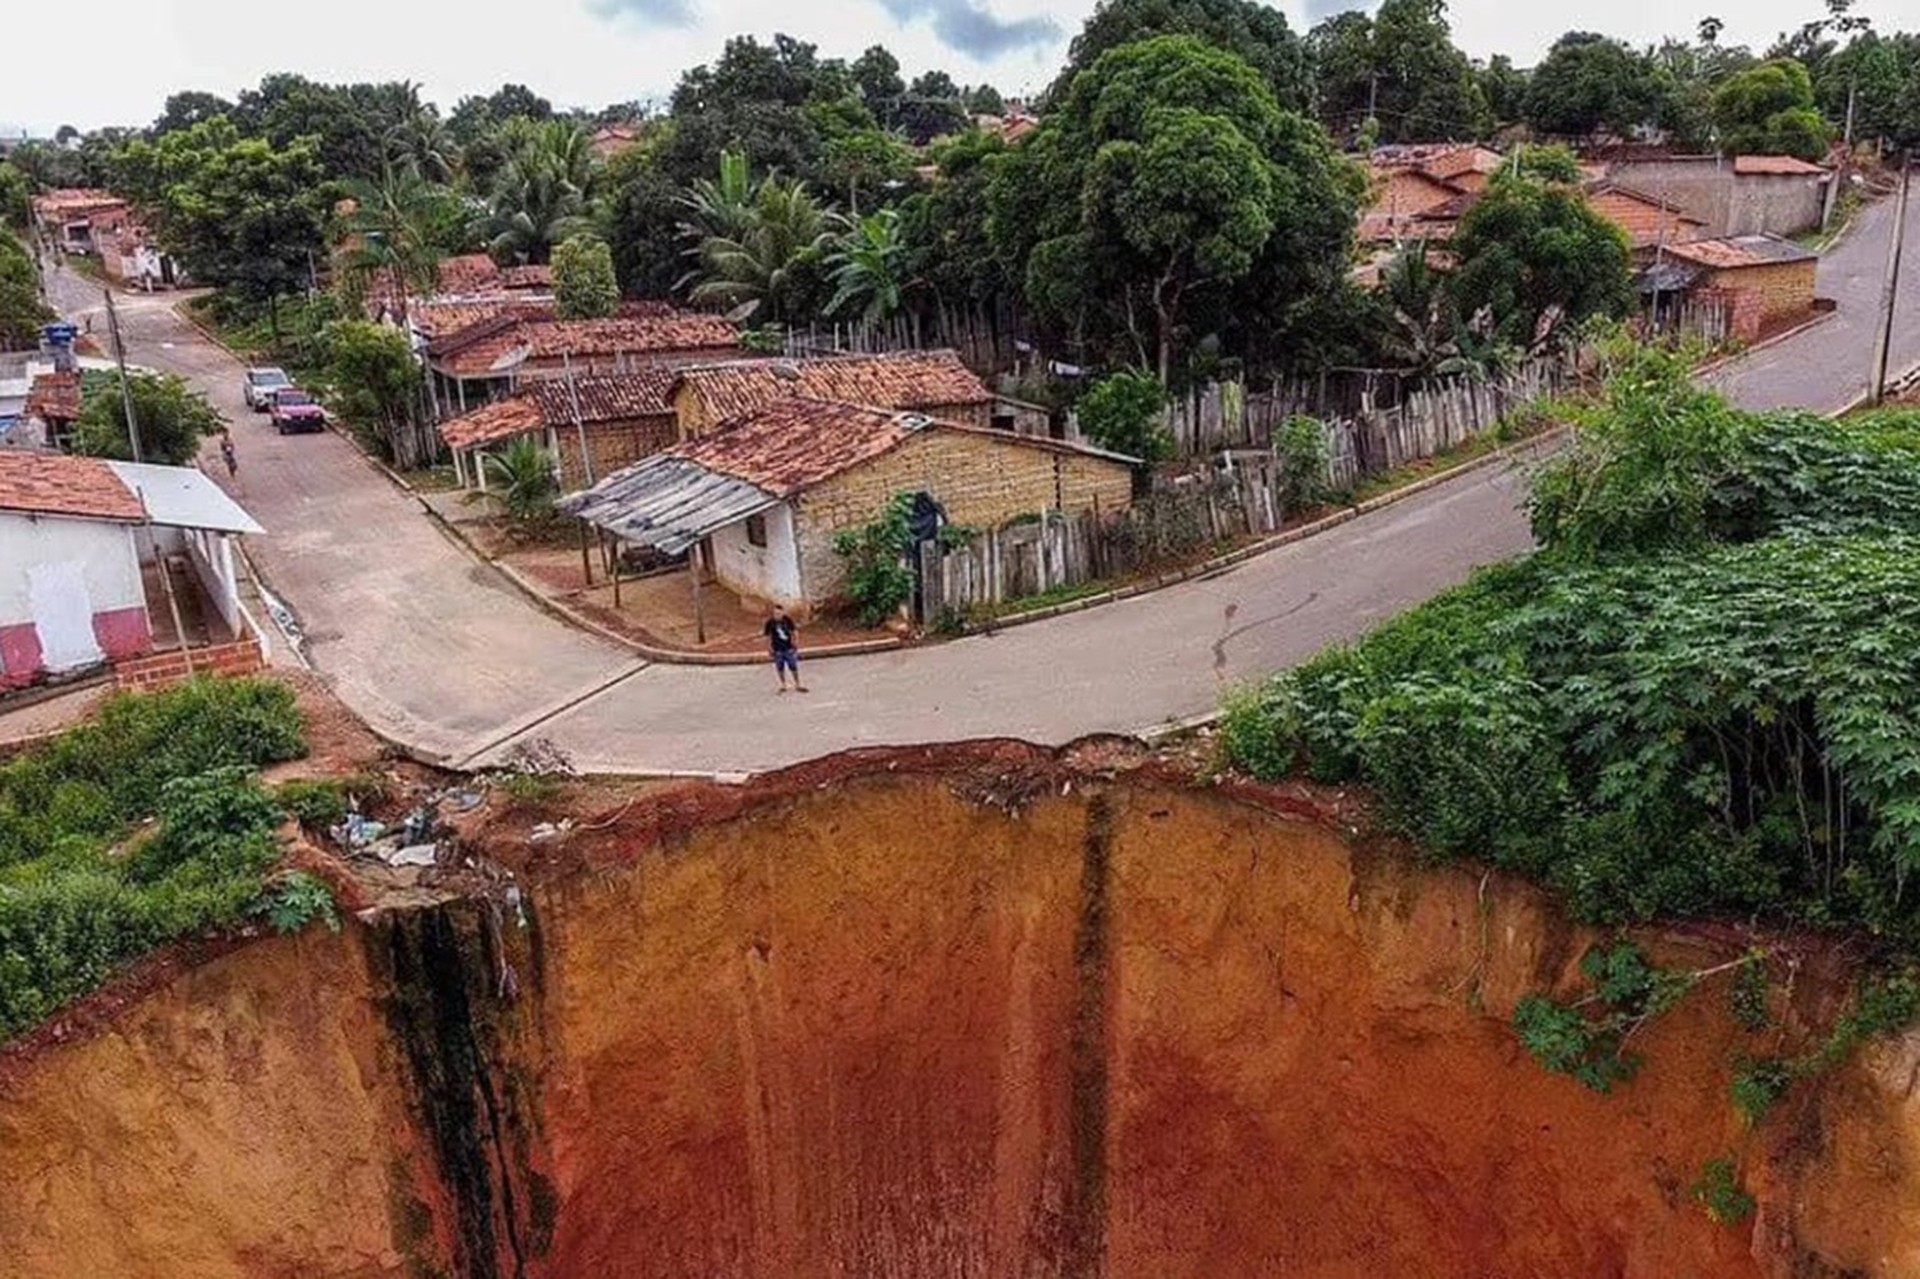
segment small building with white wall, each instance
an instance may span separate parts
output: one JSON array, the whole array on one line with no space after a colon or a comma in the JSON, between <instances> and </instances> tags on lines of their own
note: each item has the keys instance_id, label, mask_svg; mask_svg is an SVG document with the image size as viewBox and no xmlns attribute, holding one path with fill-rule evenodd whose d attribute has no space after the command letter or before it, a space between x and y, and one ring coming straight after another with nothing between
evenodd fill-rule
<instances>
[{"instance_id":1,"label":"small building with white wall","mask_svg":"<svg viewBox=\"0 0 1920 1279\"><path fill-rule=\"evenodd\" d=\"M256 522L198 469L135 464L39 452L0 451L0 690L22 687L47 678L135 660L158 650L264 645L264 635L241 603L232 538L262 531Z\"/></svg>"}]
</instances>

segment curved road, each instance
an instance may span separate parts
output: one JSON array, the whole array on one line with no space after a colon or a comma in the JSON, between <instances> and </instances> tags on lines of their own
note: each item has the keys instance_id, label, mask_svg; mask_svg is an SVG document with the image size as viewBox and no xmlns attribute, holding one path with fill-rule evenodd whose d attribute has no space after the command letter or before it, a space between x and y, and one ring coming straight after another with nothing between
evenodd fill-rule
<instances>
[{"instance_id":1,"label":"curved road","mask_svg":"<svg viewBox=\"0 0 1920 1279\"><path fill-rule=\"evenodd\" d=\"M452 762L483 762L521 736L550 737L584 769L609 772L753 772L852 747L1004 735L1057 743L1093 731L1138 731L1212 710L1224 688L1303 659L1459 582L1474 568L1528 548L1518 476L1492 466L1211 577L1101 608L948 644L811 664L809 696L775 696L770 671L657 665L551 618L448 536L335 435L277 437L239 403L239 364L171 311L171 297L127 297L120 306L130 359L187 376L233 419L241 470L234 491L269 530L248 547L267 584L293 606L309 637L308 655L350 707L387 735ZM1836 318L1724 370L1715 380L1743 406L1837 409L1864 389L1892 207L1876 205L1822 267L1821 292L1840 301ZM102 329L98 286L58 271L49 288L63 314ZM1920 362L1920 324L1897 335L1894 368ZM1909 228L1909 260L1920 263L1920 238ZM1902 303L1920 299L1920 269Z\"/></svg>"}]
</instances>

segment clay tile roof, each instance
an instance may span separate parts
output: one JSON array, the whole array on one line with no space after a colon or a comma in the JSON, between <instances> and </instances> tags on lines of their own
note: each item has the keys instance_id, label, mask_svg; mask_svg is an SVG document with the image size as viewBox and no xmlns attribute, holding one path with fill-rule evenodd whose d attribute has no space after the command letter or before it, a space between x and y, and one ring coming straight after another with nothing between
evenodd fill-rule
<instances>
[{"instance_id":1,"label":"clay tile roof","mask_svg":"<svg viewBox=\"0 0 1920 1279\"><path fill-rule=\"evenodd\" d=\"M1828 171L1821 166L1789 156L1737 156L1734 161L1734 170L1737 175L1825 175Z\"/></svg>"},{"instance_id":2,"label":"clay tile roof","mask_svg":"<svg viewBox=\"0 0 1920 1279\"><path fill-rule=\"evenodd\" d=\"M34 198L35 208L42 218L53 217L80 216L93 211L124 207L125 202L110 191L94 188L62 188L48 191Z\"/></svg>"},{"instance_id":3,"label":"clay tile roof","mask_svg":"<svg viewBox=\"0 0 1920 1279\"><path fill-rule=\"evenodd\" d=\"M617 316L609 319L554 321L524 325L526 342L535 356L592 355L680 350L737 350L738 332L734 325L718 315L694 312L675 312L656 316Z\"/></svg>"},{"instance_id":4,"label":"clay tile roof","mask_svg":"<svg viewBox=\"0 0 1920 1279\"><path fill-rule=\"evenodd\" d=\"M993 394L951 349L858 357L833 357L788 361L751 361L683 370L681 383L694 389L715 419L734 417L783 396L802 396L889 409L931 410L992 402Z\"/></svg>"},{"instance_id":5,"label":"clay tile roof","mask_svg":"<svg viewBox=\"0 0 1920 1279\"><path fill-rule=\"evenodd\" d=\"M486 253L474 253L447 258L438 267L437 281L440 292L453 294L474 292L499 281L502 271Z\"/></svg>"},{"instance_id":6,"label":"clay tile roof","mask_svg":"<svg viewBox=\"0 0 1920 1279\"><path fill-rule=\"evenodd\" d=\"M704 437L669 449L666 455L747 482L782 500L888 452L931 422L923 416L829 401L796 397L773 400Z\"/></svg>"},{"instance_id":7,"label":"clay tile roof","mask_svg":"<svg viewBox=\"0 0 1920 1279\"><path fill-rule=\"evenodd\" d=\"M79 416L82 402L81 381L78 372L56 372L39 374L33 379L25 407L25 415L53 421L72 421Z\"/></svg>"},{"instance_id":8,"label":"clay tile roof","mask_svg":"<svg viewBox=\"0 0 1920 1279\"><path fill-rule=\"evenodd\" d=\"M528 391L537 401L546 423L572 423L577 399L579 421L590 423L669 415L675 411L667 396L679 379L677 369L651 368L622 374L583 376L574 378L571 385L564 379L548 379L533 384Z\"/></svg>"},{"instance_id":9,"label":"clay tile roof","mask_svg":"<svg viewBox=\"0 0 1920 1279\"><path fill-rule=\"evenodd\" d=\"M1498 170L1504 159L1500 154L1485 147L1467 146L1445 152L1421 164L1421 169L1430 176L1444 180L1451 179L1467 173L1489 174Z\"/></svg>"},{"instance_id":10,"label":"clay tile roof","mask_svg":"<svg viewBox=\"0 0 1920 1279\"><path fill-rule=\"evenodd\" d=\"M547 320L553 316L553 306L549 300L501 295L490 297L437 301L415 301L408 306L408 319L412 326L431 343L440 340L454 340L477 325L505 316Z\"/></svg>"},{"instance_id":11,"label":"clay tile roof","mask_svg":"<svg viewBox=\"0 0 1920 1279\"><path fill-rule=\"evenodd\" d=\"M515 436L545 429L545 424L539 406L530 395L521 394L495 401L443 423L439 429L442 437L451 448L464 449L505 440Z\"/></svg>"},{"instance_id":12,"label":"clay tile roof","mask_svg":"<svg viewBox=\"0 0 1920 1279\"><path fill-rule=\"evenodd\" d=\"M512 290L551 289L553 281L552 266L541 264L529 264L508 267L501 270L499 276L502 287Z\"/></svg>"},{"instance_id":13,"label":"clay tile roof","mask_svg":"<svg viewBox=\"0 0 1920 1279\"><path fill-rule=\"evenodd\" d=\"M1652 247L1663 242L1670 244L1699 238L1707 224L1668 203L1664 205L1656 198L1615 183L1605 183L1586 192L1586 202L1594 211L1626 232L1634 248Z\"/></svg>"},{"instance_id":14,"label":"clay tile roof","mask_svg":"<svg viewBox=\"0 0 1920 1279\"><path fill-rule=\"evenodd\" d=\"M24 451L0 451L0 511L63 516L136 523L146 516L139 499L103 459Z\"/></svg>"},{"instance_id":15,"label":"clay tile roof","mask_svg":"<svg viewBox=\"0 0 1920 1279\"><path fill-rule=\"evenodd\" d=\"M1734 269L1818 260L1817 254L1781 237L1765 234L1753 234L1695 241L1667 246L1665 252L1670 256L1713 269Z\"/></svg>"}]
</instances>

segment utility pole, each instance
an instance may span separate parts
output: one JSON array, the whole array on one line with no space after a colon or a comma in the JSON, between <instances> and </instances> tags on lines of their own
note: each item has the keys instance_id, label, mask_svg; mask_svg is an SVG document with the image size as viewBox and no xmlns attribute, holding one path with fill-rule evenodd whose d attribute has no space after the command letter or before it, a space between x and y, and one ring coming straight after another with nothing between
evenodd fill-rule
<instances>
[{"instance_id":1,"label":"utility pole","mask_svg":"<svg viewBox=\"0 0 1920 1279\"><path fill-rule=\"evenodd\" d=\"M1874 365L1869 397L1870 403L1878 407L1884 400L1894 316L1896 310L1911 178L1911 157L1903 155L1901 181L1896 207L1883 299L1883 316L1876 343Z\"/></svg>"},{"instance_id":2,"label":"utility pole","mask_svg":"<svg viewBox=\"0 0 1920 1279\"><path fill-rule=\"evenodd\" d=\"M111 290L103 287L102 292L108 321L109 333L117 366L123 407L133 462L142 462L142 451L136 413L131 392L118 318Z\"/></svg>"}]
</instances>

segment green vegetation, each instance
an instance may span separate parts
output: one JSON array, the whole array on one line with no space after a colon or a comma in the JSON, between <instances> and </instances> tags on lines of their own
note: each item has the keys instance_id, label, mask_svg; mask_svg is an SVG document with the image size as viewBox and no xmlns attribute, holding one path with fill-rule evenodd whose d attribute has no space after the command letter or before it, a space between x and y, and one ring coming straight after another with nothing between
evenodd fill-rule
<instances>
[{"instance_id":1,"label":"green vegetation","mask_svg":"<svg viewBox=\"0 0 1920 1279\"><path fill-rule=\"evenodd\" d=\"M1581 917L1606 923L1727 913L1864 927L1906 945L1920 939L1903 899L1908 868L1920 853L1920 747L1905 725L1920 689L1905 657L1920 641L1920 600L1913 559L1920 501L1920 425L1898 417L1849 426L1796 415L1749 418L1690 388L1672 357L1649 352L1615 375L1604 403L1585 412L1579 441L1535 477L1533 515L1544 553L1488 571L1348 648L1337 649L1231 704L1225 741L1236 762L1268 777L1301 766L1324 780L1362 780L1375 789L1384 821L1444 856L1480 856L1556 885Z\"/></svg>"},{"instance_id":2,"label":"green vegetation","mask_svg":"<svg viewBox=\"0 0 1920 1279\"><path fill-rule=\"evenodd\" d=\"M1273 445L1275 455L1282 468L1282 479L1279 494L1284 512L1291 514L1308 510L1327 500L1331 494L1329 475L1331 448L1325 425L1317 419L1303 415L1295 415L1288 418L1274 434Z\"/></svg>"},{"instance_id":3,"label":"green vegetation","mask_svg":"<svg viewBox=\"0 0 1920 1279\"><path fill-rule=\"evenodd\" d=\"M1086 436L1103 447L1153 464L1173 456L1174 442L1164 425L1168 398L1163 383L1151 373L1124 368L1096 382L1075 406L1079 424Z\"/></svg>"},{"instance_id":4,"label":"green vegetation","mask_svg":"<svg viewBox=\"0 0 1920 1279\"><path fill-rule=\"evenodd\" d=\"M619 297L611 253L606 243L597 236L582 233L567 239L554 250L552 266L556 310L562 319L604 318L616 313Z\"/></svg>"},{"instance_id":5,"label":"green vegetation","mask_svg":"<svg viewBox=\"0 0 1920 1279\"><path fill-rule=\"evenodd\" d=\"M240 926L260 905L266 874L281 855L273 837L281 809L258 785L252 770L304 753L303 731L290 689L276 682L201 680L164 694L114 697L97 719L0 768L0 1039L21 1034L67 1002L99 986L120 966L173 939Z\"/></svg>"},{"instance_id":6,"label":"green vegetation","mask_svg":"<svg viewBox=\"0 0 1920 1279\"><path fill-rule=\"evenodd\" d=\"M54 319L53 313L42 301L38 266L22 241L0 224L0 350L31 349L38 344L40 327ZM5 198L5 191L0 189L0 200Z\"/></svg>"},{"instance_id":7,"label":"green vegetation","mask_svg":"<svg viewBox=\"0 0 1920 1279\"><path fill-rule=\"evenodd\" d=\"M1703 1165L1700 1176L1690 1189L1691 1196L1715 1223L1721 1225L1736 1225L1750 1217L1757 1208L1756 1199L1742 1187L1734 1161L1729 1158L1717 1158Z\"/></svg>"},{"instance_id":8,"label":"green vegetation","mask_svg":"<svg viewBox=\"0 0 1920 1279\"><path fill-rule=\"evenodd\" d=\"M259 908L277 933L288 934L300 932L314 922L322 923L332 932L340 932L341 921L331 888L324 880L306 871L292 871L280 877L269 889Z\"/></svg>"},{"instance_id":9,"label":"green vegetation","mask_svg":"<svg viewBox=\"0 0 1920 1279\"><path fill-rule=\"evenodd\" d=\"M1497 174L1484 197L1469 210L1451 247L1459 262L1450 289L1458 316L1491 315L1500 342L1530 352L1560 343L1590 316L1626 316L1634 303L1629 245L1624 233L1589 207L1577 184L1578 170L1566 181L1567 166L1548 157L1541 161L1542 177L1526 171Z\"/></svg>"},{"instance_id":10,"label":"green vegetation","mask_svg":"<svg viewBox=\"0 0 1920 1279\"><path fill-rule=\"evenodd\" d=\"M1920 459L1920 414L1891 410L1841 423L1801 414L1745 415L1691 384L1680 356L1645 349L1620 359L1601 397L1559 409L1580 428L1572 444L1535 470L1529 509L1541 550L1529 559L1491 569L1366 637L1228 700L1221 737L1229 761L1254 775L1367 784L1382 822L1442 858L1475 857L1553 885L1579 919L1607 925L1713 916L1862 931L1896 961L1920 949L1907 883L1920 858L1920 741L1909 723L1920 700ZM1730 1009L1750 1034L1774 1024L1763 954L1694 974L1661 974L1623 942L1588 954L1582 967L1594 990L1571 1003L1531 994L1514 1013L1520 1039L1545 1067L1604 1091L1633 1074L1629 1037L1702 979L1731 969ZM1832 1069L1863 1041L1920 1015L1920 981L1901 968L1863 978L1851 1009L1819 1043L1793 1057L1747 1056L1738 1063L1731 1101L1755 1125L1794 1082ZM1734 1204L1716 1188L1715 1213Z\"/></svg>"},{"instance_id":11,"label":"green vegetation","mask_svg":"<svg viewBox=\"0 0 1920 1279\"><path fill-rule=\"evenodd\" d=\"M223 422L218 410L179 376L138 372L128 374L129 391L139 435L142 462L174 465L187 464L197 455L202 439L219 431ZM105 378L97 393L90 387L74 431L77 451L91 456L127 460L134 457L117 373Z\"/></svg>"},{"instance_id":12,"label":"green vegetation","mask_svg":"<svg viewBox=\"0 0 1920 1279\"><path fill-rule=\"evenodd\" d=\"M320 340L331 405L357 435L384 457L403 467L415 467L430 459L437 446L422 448L421 376L405 335L394 328L364 321L341 320L327 326Z\"/></svg>"},{"instance_id":13,"label":"green vegetation","mask_svg":"<svg viewBox=\"0 0 1920 1279\"><path fill-rule=\"evenodd\" d=\"M511 440L502 450L485 455L483 462L490 478L498 487L508 515L519 523L535 523L549 518L553 513L558 484L554 459L544 446L532 438L524 435Z\"/></svg>"},{"instance_id":14,"label":"green vegetation","mask_svg":"<svg viewBox=\"0 0 1920 1279\"><path fill-rule=\"evenodd\" d=\"M910 523L914 501L912 494L895 494L879 518L863 526L838 532L833 540L834 551L847 561L847 595L858 608L861 626L877 628L893 617L911 596L914 578L904 559L913 544Z\"/></svg>"},{"instance_id":15,"label":"green vegetation","mask_svg":"<svg viewBox=\"0 0 1920 1279\"><path fill-rule=\"evenodd\" d=\"M349 808L347 788L340 782L332 780L298 779L283 783L273 790L273 798L278 805L301 825L311 831L323 832L343 821Z\"/></svg>"}]
</instances>

